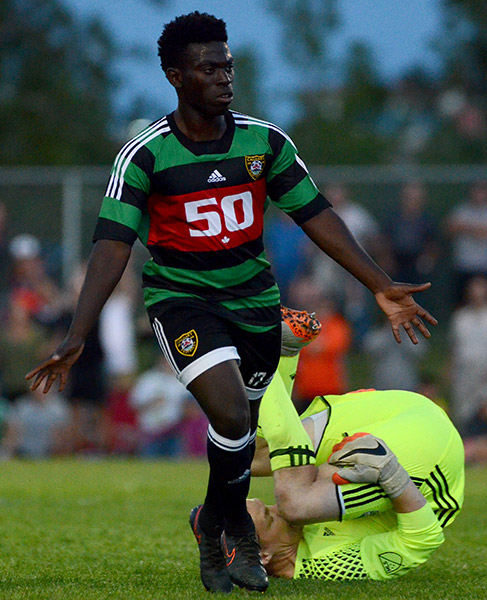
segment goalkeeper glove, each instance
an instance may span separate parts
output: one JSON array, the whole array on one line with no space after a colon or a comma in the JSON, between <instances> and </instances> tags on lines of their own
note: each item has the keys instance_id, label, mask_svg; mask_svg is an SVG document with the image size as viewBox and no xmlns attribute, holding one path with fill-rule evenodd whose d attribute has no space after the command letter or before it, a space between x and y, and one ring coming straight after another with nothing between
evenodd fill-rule
<instances>
[{"instance_id":1,"label":"goalkeeper glove","mask_svg":"<svg viewBox=\"0 0 487 600\"><path fill-rule=\"evenodd\" d=\"M402 493L410 482L410 478L407 472L399 463L395 455L381 439L366 433L357 433L353 436L347 437L333 447L333 451L328 460L331 465L343 467L334 474L332 478L335 484L340 485L351 483L378 483L390 498L396 498Z\"/></svg>"}]
</instances>

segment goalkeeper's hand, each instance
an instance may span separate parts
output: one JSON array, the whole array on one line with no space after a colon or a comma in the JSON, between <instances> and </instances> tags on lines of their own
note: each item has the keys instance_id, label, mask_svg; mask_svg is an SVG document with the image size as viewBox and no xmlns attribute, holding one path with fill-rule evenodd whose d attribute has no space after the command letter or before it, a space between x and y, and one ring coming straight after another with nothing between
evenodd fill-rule
<instances>
[{"instance_id":1,"label":"goalkeeper's hand","mask_svg":"<svg viewBox=\"0 0 487 600\"><path fill-rule=\"evenodd\" d=\"M399 463L395 455L382 439L366 433L357 433L350 437L346 437L338 444L333 447L333 452L327 460L333 466L343 467L334 474L332 478L335 484L340 485L351 483L378 483L390 498L396 498L402 493L410 482L410 478L407 472Z\"/></svg>"}]
</instances>

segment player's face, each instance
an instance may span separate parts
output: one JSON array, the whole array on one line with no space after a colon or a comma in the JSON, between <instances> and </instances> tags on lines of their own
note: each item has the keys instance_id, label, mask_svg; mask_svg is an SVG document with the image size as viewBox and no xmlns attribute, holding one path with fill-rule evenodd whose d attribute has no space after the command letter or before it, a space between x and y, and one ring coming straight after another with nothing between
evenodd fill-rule
<instances>
[{"instance_id":1,"label":"player's face","mask_svg":"<svg viewBox=\"0 0 487 600\"><path fill-rule=\"evenodd\" d=\"M170 80L177 90L179 102L186 104L205 116L211 117L223 114L230 104L233 98L233 80L234 76L233 59L227 44L222 42L198 43L190 44L186 50L182 66L175 70L179 73L174 82Z\"/></svg>"},{"instance_id":2,"label":"player's face","mask_svg":"<svg viewBox=\"0 0 487 600\"><path fill-rule=\"evenodd\" d=\"M268 564L276 552L282 545L283 540L288 538L290 526L279 514L276 505L268 506L258 499L249 499L247 502L247 509L253 520L255 525L256 531L259 537L261 546L261 552L264 564Z\"/></svg>"}]
</instances>

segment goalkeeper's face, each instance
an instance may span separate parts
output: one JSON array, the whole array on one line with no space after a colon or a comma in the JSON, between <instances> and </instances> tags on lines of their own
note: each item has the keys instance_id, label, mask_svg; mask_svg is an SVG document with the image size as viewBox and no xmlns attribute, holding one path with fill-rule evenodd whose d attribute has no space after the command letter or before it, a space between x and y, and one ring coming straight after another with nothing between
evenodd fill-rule
<instances>
[{"instance_id":1,"label":"goalkeeper's face","mask_svg":"<svg viewBox=\"0 0 487 600\"><path fill-rule=\"evenodd\" d=\"M247 509L254 522L257 534L259 538L261 546L261 554L264 564L267 568L269 574L272 574L268 567L273 558L292 543L296 535L295 529L286 522L280 515L275 505L271 506L267 506L259 499L251 499L247 501Z\"/></svg>"}]
</instances>

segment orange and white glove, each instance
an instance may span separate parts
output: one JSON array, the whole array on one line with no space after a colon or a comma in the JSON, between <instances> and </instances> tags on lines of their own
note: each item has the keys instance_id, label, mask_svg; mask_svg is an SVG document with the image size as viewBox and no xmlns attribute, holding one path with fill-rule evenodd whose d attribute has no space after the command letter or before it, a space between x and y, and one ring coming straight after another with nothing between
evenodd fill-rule
<instances>
[{"instance_id":1,"label":"orange and white glove","mask_svg":"<svg viewBox=\"0 0 487 600\"><path fill-rule=\"evenodd\" d=\"M407 472L398 462L397 458L384 441L377 437L367 433L357 433L350 437L346 437L338 444L333 447L333 451L328 459L328 463L342 468L335 473L332 478L335 484L340 485L351 483L378 483L390 498L396 498L402 493L410 482L410 478Z\"/></svg>"}]
</instances>

